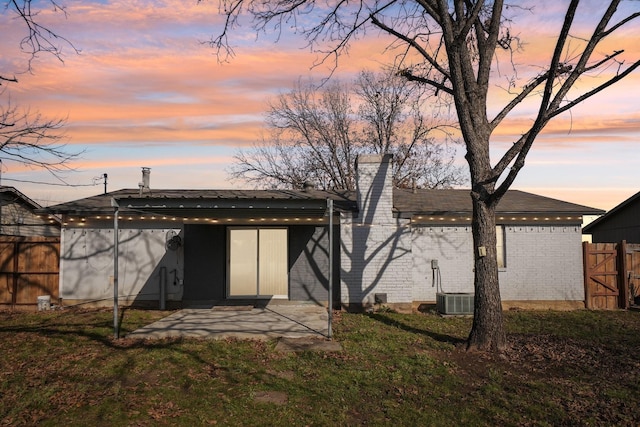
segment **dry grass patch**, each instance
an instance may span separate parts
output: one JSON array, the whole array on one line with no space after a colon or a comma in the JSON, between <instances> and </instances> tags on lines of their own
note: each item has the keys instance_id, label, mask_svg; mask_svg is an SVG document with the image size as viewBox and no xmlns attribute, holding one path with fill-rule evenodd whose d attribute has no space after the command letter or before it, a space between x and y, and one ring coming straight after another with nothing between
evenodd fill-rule
<instances>
[{"instance_id":1,"label":"dry grass patch","mask_svg":"<svg viewBox=\"0 0 640 427\"><path fill-rule=\"evenodd\" d=\"M444 318L431 314L406 315L391 313L355 314L335 313L334 339L342 345L342 351L276 351L277 342L231 340L171 339L148 341L112 338L112 315L110 311L66 311L45 313L0 313L0 425L60 425L62 419L67 426L248 425L405 425L630 425L640 424L640 312L510 312L504 313L511 346L500 356L464 352L464 342L472 321L467 318ZM122 328L125 333L163 317L168 312L123 310Z\"/></svg>"}]
</instances>

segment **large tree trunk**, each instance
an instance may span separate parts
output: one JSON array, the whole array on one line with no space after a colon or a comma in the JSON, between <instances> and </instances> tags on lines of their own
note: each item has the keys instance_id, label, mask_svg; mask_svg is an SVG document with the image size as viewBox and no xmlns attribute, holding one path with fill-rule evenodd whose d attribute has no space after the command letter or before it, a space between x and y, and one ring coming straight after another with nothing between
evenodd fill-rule
<instances>
[{"instance_id":1,"label":"large tree trunk","mask_svg":"<svg viewBox=\"0 0 640 427\"><path fill-rule=\"evenodd\" d=\"M474 249L474 257L475 277L474 281L475 297L475 304L473 324L467 343L467 349L495 352L501 351L506 345L506 337L503 326L502 309L498 277L496 238L495 204L488 204L479 194L472 194L474 212L472 226Z\"/></svg>"}]
</instances>

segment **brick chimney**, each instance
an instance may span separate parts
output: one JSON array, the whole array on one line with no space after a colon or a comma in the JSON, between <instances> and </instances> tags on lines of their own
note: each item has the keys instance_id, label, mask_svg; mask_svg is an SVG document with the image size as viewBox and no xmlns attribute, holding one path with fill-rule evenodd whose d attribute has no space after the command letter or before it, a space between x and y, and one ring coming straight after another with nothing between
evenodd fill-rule
<instances>
[{"instance_id":1,"label":"brick chimney","mask_svg":"<svg viewBox=\"0 0 640 427\"><path fill-rule=\"evenodd\" d=\"M147 167L142 167L142 181L138 183L139 189L139 196L142 196L145 191L148 192L150 191L150 174L151 168Z\"/></svg>"},{"instance_id":2,"label":"brick chimney","mask_svg":"<svg viewBox=\"0 0 640 427\"><path fill-rule=\"evenodd\" d=\"M356 222L362 224L391 224L393 221L393 195L391 154L378 155L377 153L370 155L360 155L357 160L356 169L357 201L359 211L358 218Z\"/></svg>"}]
</instances>

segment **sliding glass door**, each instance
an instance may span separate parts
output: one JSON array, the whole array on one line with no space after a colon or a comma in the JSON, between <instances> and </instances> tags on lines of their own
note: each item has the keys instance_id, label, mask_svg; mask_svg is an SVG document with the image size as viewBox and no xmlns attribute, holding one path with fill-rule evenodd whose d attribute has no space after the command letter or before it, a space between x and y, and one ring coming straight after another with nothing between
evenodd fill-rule
<instances>
[{"instance_id":1,"label":"sliding glass door","mask_svg":"<svg viewBox=\"0 0 640 427\"><path fill-rule=\"evenodd\" d=\"M271 297L286 298L288 294L287 228L229 228L228 275L228 297Z\"/></svg>"}]
</instances>

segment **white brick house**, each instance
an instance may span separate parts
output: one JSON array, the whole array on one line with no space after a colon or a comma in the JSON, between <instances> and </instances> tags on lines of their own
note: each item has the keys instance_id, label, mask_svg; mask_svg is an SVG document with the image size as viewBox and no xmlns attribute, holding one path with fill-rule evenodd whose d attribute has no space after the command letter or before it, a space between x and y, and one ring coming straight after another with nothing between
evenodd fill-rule
<instances>
[{"instance_id":1,"label":"white brick house","mask_svg":"<svg viewBox=\"0 0 640 427\"><path fill-rule=\"evenodd\" d=\"M406 307L436 300L436 293L473 293L473 249L471 229L472 206L468 190L392 190L389 156L366 156L359 159L357 200L359 209L358 213L344 212L341 218L341 295L343 304L361 304L365 306L376 303L376 295L392 306ZM500 260L499 277L502 300L505 306L559 308L584 307L584 289L581 247L581 231L582 215L602 213L594 209L518 191L509 191L497 209ZM438 270L432 269L432 261L437 263Z\"/></svg>"},{"instance_id":2,"label":"white brick house","mask_svg":"<svg viewBox=\"0 0 640 427\"><path fill-rule=\"evenodd\" d=\"M60 296L68 304L112 302L114 259L118 259L122 304L156 304L160 301L179 306L244 298L250 299L278 298L327 304L330 280L334 303L347 308L359 308L381 303L406 311L423 302L435 302L437 293L473 293L473 261L471 227L471 202L469 190L409 190L392 188L390 156L369 155L358 158L356 192L306 190L121 190L46 208L45 212L62 216ZM602 214L599 210L518 191L509 191L498 206L496 220L498 225L501 293L505 306L532 307L584 307L581 249L582 214ZM120 241L118 255L114 254L114 230ZM114 206L118 206L119 226L114 226ZM179 246L167 245L172 236L178 236ZM329 216L332 212L333 233L329 233ZM328 260L333 251L333 265Z\"/></svg>"}]
</instances>

